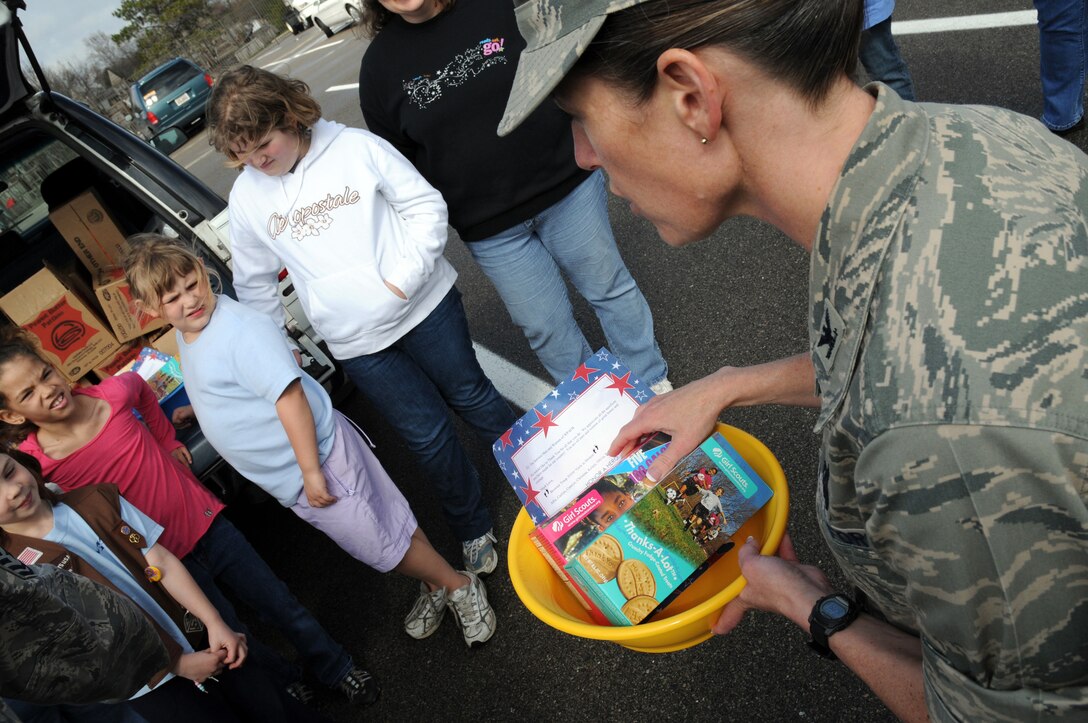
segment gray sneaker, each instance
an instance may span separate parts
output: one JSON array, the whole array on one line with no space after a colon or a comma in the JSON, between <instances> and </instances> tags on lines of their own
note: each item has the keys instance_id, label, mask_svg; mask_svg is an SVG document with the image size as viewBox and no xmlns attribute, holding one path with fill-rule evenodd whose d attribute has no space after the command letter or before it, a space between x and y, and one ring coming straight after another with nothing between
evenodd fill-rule
<instances>
[{"instance_id":1,"label":"gray sneaker","mask_svg":"<svg viewBox=\"0 0 1088 723\"><path fill-rule=\"evenodd\" d=\"M494 546L497 541L491 529L483 535L470 541L462 542L464 566L467 570L478 575L485 575L494 571L498 563L498 553Z\"/></svg>"},{"instance_id":2,"label":"gray sneaker","mask_svg":"<svg viewBox=\"0 0 1088 723\"><path fill-rule=\"evenodd\" d=\"M466 644L470 647L478 643L484 643L493 635L496 624L496 615L488 602L485 586L478 576L470 571L462 571L462 574L471 579L469 584L448 594L448 605L461 626Z\"/></svg>"},{"instance_id":3,"label":"gray sneaker","mask_svg":"<svg viewBox=\"0 0 1088 723\"><path fill-rule=\"evenodd\" d=\"M430 592L426 583L420 583L420 594L411 610L405 619L404 626L406 633L416 639L423 639L434 633L440 625L447 607L447 592L445 588L440 588Z\"/></svg>"}]
</instances>

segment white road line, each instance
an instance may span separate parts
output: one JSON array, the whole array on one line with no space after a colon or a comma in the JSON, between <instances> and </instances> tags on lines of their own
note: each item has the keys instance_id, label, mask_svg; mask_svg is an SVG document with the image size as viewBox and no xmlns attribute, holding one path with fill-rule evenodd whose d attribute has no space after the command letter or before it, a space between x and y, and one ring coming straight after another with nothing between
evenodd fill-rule
<instances>
[{"instance_id":1,"label":"white road line","mask_svg":"<svg viewBox=\"0 0 1088 723\"><path fill-rule=\"evenodd\" d=\"M474 342L473 345L482 369L491 380L500 393L515 406L526 410L531 408L552 391L554 385L540 379L511 363L484 347Z\"/></svg>"},{"instance_id":2,"label":"white road line","mask_svg":"<svg viewBox=\"0 0 1088 723\"><path fill-rule=\"evenodd\" d=\"M338 40L332 42L326 43L310 49L296 53L284 59L272 62L268 64L261 66L263 70L277 65L286 63L311 53L331 48L345 41L342 40Z\"/></svg>"},{"instance_id":3,"label":"white road line","mask_svg":"<svg viewBox=\"0 0 1088 723\"><path fill-rule=\"evenodd\" d=\"M350 90L358 90L359 84L357 83L341 85L328 87L325 92L332 92Z\"/></svg>"},{"instance_id":4,"label":"white road line","mask_svg":"<svg viewBox=\"0 0 1088 723\"><path fill-rule=\"evenodd\" d=\"M900 35L956 31L1029 25L1036 25L1037 15L1035 10L1021 11L940 18L899 21L892 21L892 31L894 35Z\"/></svg>"}]
</instances>

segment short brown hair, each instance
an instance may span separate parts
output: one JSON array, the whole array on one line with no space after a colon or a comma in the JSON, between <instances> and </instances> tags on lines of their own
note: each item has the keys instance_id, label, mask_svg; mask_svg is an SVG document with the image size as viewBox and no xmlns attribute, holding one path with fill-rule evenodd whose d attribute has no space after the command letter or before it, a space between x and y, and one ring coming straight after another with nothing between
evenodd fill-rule
<instances>
[{"instance_id":1,"label":"short brown hair","mask_svg":"<svg viewBox=\"0 0 1088 723\"><path fill-rule=\"evenodd\" d=\"M251 66L244 65L232 69L219 78L208 101L206 111L210 143L228 158L228 165L239 167L245 164L232 149L239 145L248 146L276 129L297 133L312 127L321 117L321 106L311 95L306 83Z\"/></svg>"},{"instance_id":2,"label":"short brown hair","mask_svg":"<svg viewBox=\"0 0 1088 723\"><path fill-rule=\"evenodd\" d=\"M195 271L203 282L211 283L212 273L207 270L199 256L177 240L158 234L144 233L133 235L128 239L129 249L123 261L123 266L133 299L145 309L160 310L162 297L174 287L177 279Z\"/></svg>"}]
</instances>

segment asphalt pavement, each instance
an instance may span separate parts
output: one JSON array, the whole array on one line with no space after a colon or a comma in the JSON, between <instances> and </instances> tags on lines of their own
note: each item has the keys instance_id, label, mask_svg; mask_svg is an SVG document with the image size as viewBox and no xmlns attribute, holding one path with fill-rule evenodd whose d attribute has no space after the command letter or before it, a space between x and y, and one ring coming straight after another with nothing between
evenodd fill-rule
<instances>
[{"instance_id":1,"label":"asphalt pavement","mask_svg":"<svg viewBox=\"0 0 1088 723\"><path fill-rule=\"evenodd\" d=\"M505 567L505 545L520 506L491 457L487 444L462 428L462 436L480 470L504 553L501 568L487 579L489 595L498 616L498 632L486 646L467 650L451 618L429 640L413 641L402 630L402 620L419 590L412 580L371 571L274 503L240 498L229 513L298 596L340 641L379 678L385 691L375 707L354 710L333 692L320 692L318 706L335 720L501 720L870 721L895 720L879 701L839 663L818 658L804 646L805 635L791 624L766 614L752 614L734 633L677 653L650 655L557 632L533 616L517 598ZM626 204L613 199L612 222L626 261L654 311L658 338L677 386L697 379L722 366L760 363L805 349L808 256L774 229L746 218L728 221L710 239L678 250L665 246L648 223L632 215ZM1000 105L1035 116L1041 114L1037 32L1032 24L972 30L946 30L899 35L899 43L912 71L919 100ZM812 411L772 407L727 411L722 418L766 442L784 467L791 491L789 528L800 558L834 574L832 562L814 523L814 486L817 448ZM354 85L366 41L347 29L330 40L311 29L297 36L286 35L253 62L307 80L329 118L362 127ZM454 236L446 253L457 269L474 339L506 362L544 380L546 376L491 287ZM374 438L377 454L405 493L437 549L453 562L460 556L425 480L404 446L358 393L351 394L338 405ZM896 22L1032 10L1031 0L900 0ZM233 178L200 135L173 156L225 196ZM574 295L576 312L594 348L605 343L590 307ZM293 655L281 638L258 624L253 629L270 643ZM1082 132L1069 139L1085 149L1088 135Z\"/></svg>"}]
</instances>

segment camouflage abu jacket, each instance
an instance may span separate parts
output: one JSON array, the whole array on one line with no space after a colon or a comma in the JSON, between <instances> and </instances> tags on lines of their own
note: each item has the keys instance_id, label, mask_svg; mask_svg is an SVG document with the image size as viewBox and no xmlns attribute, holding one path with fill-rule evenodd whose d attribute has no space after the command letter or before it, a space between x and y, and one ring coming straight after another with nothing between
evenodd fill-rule
<instances>
[{"instance_id":1,"label":"camouflage abu jacket","mask_svg":"<svg viewBox=\"0 0 1088 723\"><path fill-rule=\"evenodd\" d=\"M872 86L877 108L843 168L815 239L810 277L812 354L822 407L817 427L823 437L818 503L825 538L847 576L892 623L921 635L928 712L934 720L1024 721L1053 716L1084 720L1088 713L1088 206L1088 157L1026 116L995 108L907 103L883 86Z\"/></svg>"},{"instance_id":2,"label":"camouflage abu jacket","mask_svg":"<svg viewBox=\"0 0 1088 723\"><path fill-rule=\"evenodd\" d=\"M30 702L47 703L84 703L125 699L143 686L149 677L169 663L167 652L145 613L128 598L86 578L48 565L26 566L0 548L0 598L3 602L4 617L0 627L0 695ZM0 712L0 721L15 719L9 712Z\"/></svg>"}]
</instances>

